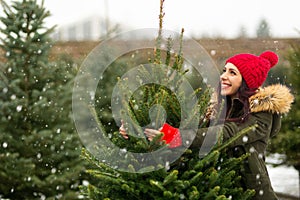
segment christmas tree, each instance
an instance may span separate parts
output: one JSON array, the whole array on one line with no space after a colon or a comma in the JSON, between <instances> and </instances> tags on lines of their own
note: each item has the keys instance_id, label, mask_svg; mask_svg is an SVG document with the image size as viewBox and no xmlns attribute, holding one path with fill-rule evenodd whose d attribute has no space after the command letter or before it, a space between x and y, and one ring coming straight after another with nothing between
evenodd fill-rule
<instances>
[{"instance_id":1,"label":"christmas tree","mask_svg":"<svg viewBox=\"0 0 300 200\"><path fill-rule=\"evenodd\" d=\"M74 76L76 72L71 62L66 59L51 63L48 59L52 43L49 37L54 28L46 28L45 19L51 15L45 8L34 0L24 0L22 1L14 1L10 7L2 1L4 16L0 18L1 22L1 47L4 53L2 57L0 91L0 145L0 198L11 199L57 199L61 198L72 199L78 199L78 187L81 178L80 174L83 169L83 161L79 158L81 145L77 135L74 131L74 127L70 116L71 110L71 92Z\"/></svg>"},{"instance_id":2,"label":"christmas tree","mask_svg":"<svg viewBox=\"0 0 300 200\"><path fill-rule=\"evenodd\" d=\"M117 121L123 120L129 136L128 141L119 135L118 128L109 128L104 123L99 109L92 100L90 105L84 105L83 100L73 103L73 108L89 109L91 116L85 120L86 125L81 124L80 130L84 132L83 143L88 144L82 153L83 157L91 163L91 168L87 171L95 184L82 185L83 194L90 199L250 199L253 195L253 190L244 190L241 186L239 172L242 162L248 155L246 154L238 158L227 158L225 152L228 145L236 139L246 133L248 129L244 130L235 137L225 143L222 143L221 131L215 130L216 143L208 153L199 157L199 148L188 148L195 136L193 130L200 128L207 131L208 122L206 116L212 95L211 88L202 83L203 88L190 88L188 83L188 69L184 67L185 60L183 54L183 29L179 37L179 44L174 44L173 37L163 38L162 20L164 15L163 8L163 0L161 0L158 34L152 56L146 53L150 58L150 64L142 64L118 78L118 82L112 93L113 103L110 110ZM143 134L143 128L148 127L156 129L162 126L165 122L174 127L178 128L182 137L182 144L179 148L172 140L168 143L162 134L149 141ZM88 77L86 71L82 71L77 81L77 85ZM93 130L89 129L88 123L97 125ZM86 128L99 134L90 134L83 129ZM174 52L174 45L179 45L178 52ZM73 94L73 98L78 98L79 93ZM162 44L166 44L166 50L162 48ZM102 95L96 92L95 98ZM200 78L205 84L205 77Z\"/></svg>"},{"instance_id":3,"label":"christmas tree","mask_svg":"<svg viewBox=\"0 0 300 200\"><path fill-rule=\"evenodd\" d=\"M269 151L272 153L278 153L284 155L278 160L281 162L273 164L276 166L283 165L293 166L298 172L300 182L300 160L299 153L300 137L300 133L299 129L300 125L298 118L300 114L299 113L300 106L299 102L300 94L299 96L300 88L299 68L300 66L300 46L296 44L293 44L291 49L287 55L287 59L290 64L287 77L287 83L291 86L291 90L295 98L295 100L290 112L285 116L283 116L282 122L281 133L276 135L271 141Z\"/></svg>"}]
</instances>

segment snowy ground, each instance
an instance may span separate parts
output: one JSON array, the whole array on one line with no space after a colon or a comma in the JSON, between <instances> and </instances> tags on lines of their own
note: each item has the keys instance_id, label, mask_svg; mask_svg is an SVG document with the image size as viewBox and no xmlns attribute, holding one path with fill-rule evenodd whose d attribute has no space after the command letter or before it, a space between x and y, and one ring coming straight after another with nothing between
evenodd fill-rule
<instances>
[{"instance_id":1,"label":"snowy ground","mask_svg":"<svg viewBox=\"0 0 300 200\"><path fill-rule=\"evenodd\" d=\"M268 169L273 188L277 192L288 194L295 196L299 196L299 180L298 171L292 167L284 166L273 167L269 165L267 167ZM267 162L271 162L274 161L274 158L267 158Z\"/></svg>"}]
</instances>

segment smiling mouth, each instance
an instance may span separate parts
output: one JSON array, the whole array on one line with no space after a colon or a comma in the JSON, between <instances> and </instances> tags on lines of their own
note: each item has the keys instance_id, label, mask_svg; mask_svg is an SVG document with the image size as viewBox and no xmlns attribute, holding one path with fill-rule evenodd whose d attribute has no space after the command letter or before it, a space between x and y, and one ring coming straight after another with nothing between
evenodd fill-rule
<instances>
[{"instance_id":1,"label":"smiling mouth","mask_svg":"<svg viewBox=\"0 0 300 200\"><path fill-rule=\"evenodd\" d=\"M231 84L227 83L221 83L221 88L227 88L231 86Z\"/></svg>"}]
</instances>

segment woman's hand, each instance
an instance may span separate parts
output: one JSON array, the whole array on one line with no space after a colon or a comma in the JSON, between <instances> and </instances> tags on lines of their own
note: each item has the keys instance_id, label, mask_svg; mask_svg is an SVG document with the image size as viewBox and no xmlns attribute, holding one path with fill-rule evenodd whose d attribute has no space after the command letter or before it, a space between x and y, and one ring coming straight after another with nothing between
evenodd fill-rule
<instances>
[{"instance_id":1,"label":"woman's hand","mask_svg":"<svg viewBox=\"0 0 300 200\"><path fill-rule=\"evenodd\" d=\"M157 136L161 134L163 134L162 140L164 140L168 145L169 143L169 147L172 148L178 147L182 145L182 141L179 129L173 127L168 124L165 123L164 126L157 130L155 129L146 128L144 131L144 133L148 140L151 141ZM125 121L121 120L121 125L119 129L119 133L121 134L123 138L128 139L129 137L126 130L128 129L124 126L124 122Z\"/></svg>"},{"instance_id":2,"label":"woman's hand","mask_svg":"<svg viewBox=\"0 0 300 200\"><path fill-rule=\"evenodd\" d=\"M152 141L154 137L162 133L159 131L163 128L161 128L158 130L146 128L144 131L144 133L150 142L151 141ZM128 139L129 137L126 130L127 130L127 129L124 124L124 122L125 121L121 120L121 125L119 129L119 133L121 134L124 139Z\"/></svg>"},{"instance_id":3,"label":"woman's hand","mask_svg":"<svg viewBox=\"0 0 300 200\"><path fill-rule=\"evenodd\" d=\"M124 122L125 121L121 120L121 125L119 129L119 133L121 134L123 138L128 139L129 138L127 133L126 130L125 125L124 127Z\"/></svg>"},{"instance_id":4,"label":"woman's hand","mask_svg":"<svg viewBox=\"0 0 300 200\"><path fill-rule=\"evenodd\" d=\"M144 131L144 133L150 142L151 141L152 141L154 137L155 137L160 134L162 133L160 131L163 129L161 128L158 130L146 128Z\"/></svg>"},{"instance_id":5,"label":"woman's hand","mask_svg":"<svg viewBox=\"0 0 300 200\"><path fill-rule=\"evenodd\" d=\"M149 141L152 141L153 139L154 138L160 134L164 134L163 135L161 139L167 144L169 148L174 148L179 147L182 145L182 141L179 129L172 126L166 123L158 130L146 128L144 132Z\"/></svg>"}]
</instances>

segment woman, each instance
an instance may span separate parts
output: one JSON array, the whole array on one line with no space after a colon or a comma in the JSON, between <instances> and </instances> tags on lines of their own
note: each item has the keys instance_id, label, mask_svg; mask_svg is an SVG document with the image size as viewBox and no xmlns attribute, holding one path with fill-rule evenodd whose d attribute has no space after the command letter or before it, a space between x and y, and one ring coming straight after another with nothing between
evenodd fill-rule
<instances>
[{"instance_id":1,"label":"woman","mask_svg":"<svg viewBox=\"0 0 300 200\"><path fill-rule=\"evenodd\" d=\"M244 188L255 189L256 193L254 199L271 200L278 199L272 188L265 163L265 153L270 136L271 137L278 133L281 125L281 115L286 114L289 110L293 101L293 97L287 87L280 85L274 85L263 88L260 88L266 79L270 69L278 63L278 56L273 52L267 51L258 56L251 54L238 54L228 59L220 77L220 88L218 100L226 99L227 107L226 118L224 119L223 136L223 140L225 141L232 137L240 131L250 126L256 125L256 128L251 130L243 137L232 143L227 152L231 156L239 156L245 153L250 154L241 171ZM149 140L162 132L167 136L171 134L175 135L177 141L182 141L177 137L181 137L177 129L176 134L170 133L170 131L165 131L164 127L160 131L151 129L145 129L145 134ZM203 139L200 131L193 142L192 146L201 146ZM122 124L120 131L124 138L129 138Z\"/></svg>"}]
</instances>

